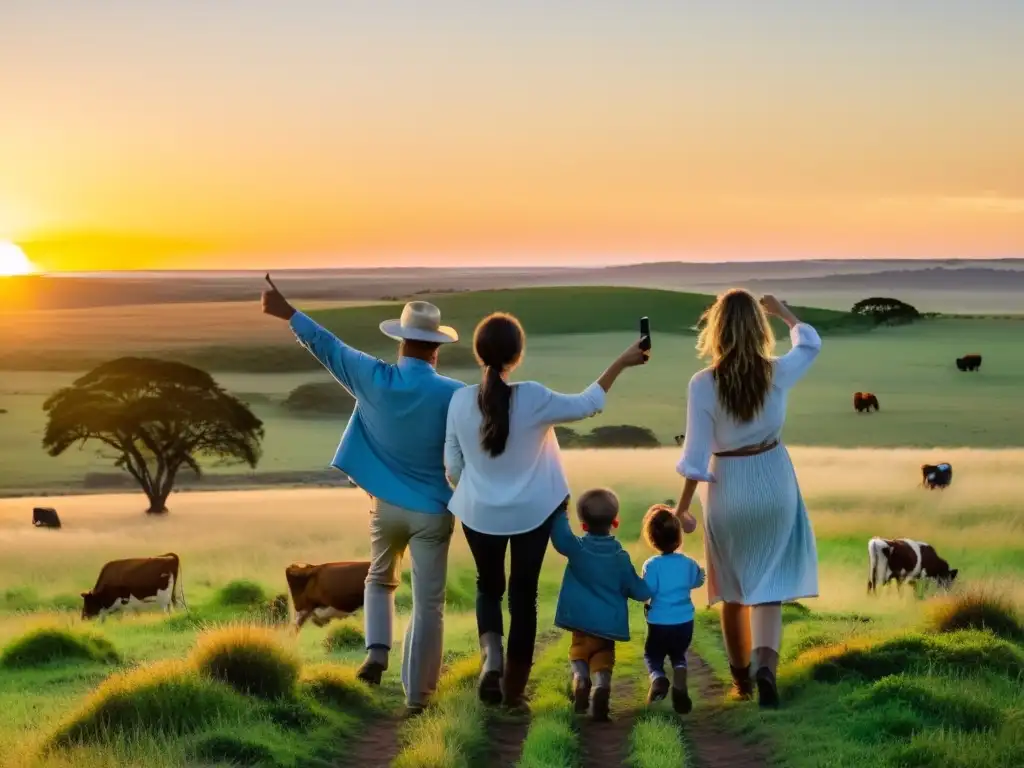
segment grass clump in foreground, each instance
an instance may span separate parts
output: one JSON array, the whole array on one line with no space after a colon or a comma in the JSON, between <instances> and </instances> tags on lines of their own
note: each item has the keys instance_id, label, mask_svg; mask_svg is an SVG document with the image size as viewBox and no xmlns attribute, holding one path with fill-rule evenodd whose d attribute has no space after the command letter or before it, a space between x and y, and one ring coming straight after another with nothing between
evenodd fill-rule
<instances>
[{"instance_id":1,"label":"grass clump in foreground","mask_svg":"<svg viewBox=\"0 0 1024 768\"><path fill-rule=\"evenodd\" d=\"M354 669L330 664L320 664L309 668L304 671L301 681L301 688L315 700L323 704L347 711L356 710L369 710L375 708L375 702L368 687L357 679Z\"/></svg>"},{"instance_id":2,"label":"grass clump in foreground","mask_svg":"<svg viewBox=\"0 0 1024 768\"><path fill-rule=\"evenodd\" d=\"M632 768L678 768L687 764L682 741L683 736L679 719L663 711L652 711L638 719L633 728L630 737L630 755L628 763Z\"/></svg>"},{"instance_id":3,"label":"grass clump in foreground","mask_svg":"<svg viewBox=\"0 0 1024 768\"><path fill-rule=\"evenodd\" d=\"M1019 642L1024 641L1024 622L1012 600L1005 596L989 593L983 590L974 590L946 597L937 598L930 602L928 613L928 625L933 631L945 633L968 629L987 630L998 636Z\"/></svg>"},{"instance_id":4,"label":"grass clump in foreground","mask_svg":"<svg viewBox=\"0 0 1024 768\"><path fill-rule=\"evenodd\" d=\"M34 629L13 641L4 649L0 659L0 667L11 669L21 669L39 667L61 662L92 662L110 664L119 662L120 658L116 648L105 638L95 634L54 627Z\"/></svg>"},{"instance_id":5,"label":"grass clump in foreground","mask_svg":"<svg viewBox=\"0 0 1024 768\"><path fill-rule=\"evenodd\" d=\"M134 733L145 733L149 735L178 736L193 732L224 716L240 716L245 710L245 701L229 688L202 676L186 664L179 662L165 662L111 676L86 698L84 704L61 724L51 739L51 745L57 747L129 738Z\"/></svg>"},{"instance_id":6,"label":"grass clump in foreground","mask_svg":"<svg viewBox=\"0 0 1024 768\"><path fill-rule=\"evenodd\" d=\"M328 652L338 652L365 648L365 638L362 630L357 623L350 621L344 621L333 626L326 634L323 641L324 649Z\"/></svg>"},{"instance_id":7,"label":"grass clump in foreground","mask_svg":"<svg viewBox=\"0 0 1024 768\"><path fill-rule=\"evenodd\" d=\"M392 765L396 768L468 768L481 758L487 747L484 706L477 697L474 686L479 670L479 658L471 657L455 663L442 678L434 705L408 723L401 735L402 748Z\"/></svg>"},{"instance_id":8,"label":"grass clump in foreground","mask_svg":"<svg viewBox=\"0 0 1024 768\"><path fill-rule=\"evenodd\" d=\"M532 678L536 684L531 700L532 719L518 764L519 768L548 768L552 766L574 766L580 764L581 754L578 734L575 727L571 701L567 695L566 683L568 678L567 663L570 636L565 632L562 638L545 651L533 669Z\"/></svg>"},{"instance_id":9,"label":"grass clump in foreground","mask_svg":"<svg viewBox=\"0 0 1024 768\"><path fill-rule=\"evenodd\" d=\"M288 698L294 695L301 668L301 661L296 653L282 644L272 632L247 625L241 625L207 632L199 637L190 659L198 671L210 678L227 684L240 693L266 699Z\"/></svg>"}]
</instances>

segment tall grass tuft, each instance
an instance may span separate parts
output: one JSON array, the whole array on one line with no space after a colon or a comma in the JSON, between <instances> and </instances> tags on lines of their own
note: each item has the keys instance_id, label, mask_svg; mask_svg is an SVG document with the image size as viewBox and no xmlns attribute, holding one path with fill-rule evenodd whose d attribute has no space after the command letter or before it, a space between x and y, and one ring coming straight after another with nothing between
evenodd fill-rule
<instances>
[{"instance_id":1,"label":"tall grass tuft","mask_svg":"<svg viewBox=\"0 0 1024 768\"><path fill-rule=\"evenodd\" d=\"M110 664L119 662L120 658L116 649L106 638L90 633L55 627L46 627L33 630L12 641L4 650L0 658L0 666L9 669L38 667L61 662L92 662Z\"/></svg>"},{"instance_id":2,"label":"tall grass tuft","mask_svg":"<svg viewBox=\"0 0 1024 768\"><path fill-rule=\"evenodd\" d=\"M208 677L225 683L241 693L267 699L287 698L294 695L301 668L301 662L296 652L284 646L271 631L246 624L207 632L200 636L190 657L195 668Z\"/></svg>"},{"instance_id":3,"label":"tall grass tuft","mask_svg":"<svg viewBox=\"0 0 1024 768\"><path fill-rule=\"evenodd\" d=\"M928 605L928 627L934 631L944 633L968 629L987 630L998 636L1017 641L1024 641L1024 622L1017 607L1009 597L982 589L975 589L952 595L933 599Z\"/></svg>"},{"instance_id":4,"label":"tall grass tuft","mask_svg":"<svg viewBox=\"0 0 1024 768\"><path fill-rule=\"evenodd\" d=\"M365 638L362 630L357 623L350 621L344 621L333 626L324 637L323 646L327 652L339 652L349 650L357 650L365 647Z\"/></svg>"},{"instance_id":5,"label":"tall grass tuft","mask_svg":"<svg viewBox=\"0 0 1024 768\"><path fill-rule=\"evenodd\" d=\"M374 708L374 700L367 686L357 678L353 669L330 664L320 664L306 669L303 673L300 686L311 695L313 699L323 704L347 711L354 709L367 710Z\"/></svg>"},{"instance_id":6,"label":"tall grass tuft","mask_svg":"<svg viewBox=\"0 0 1024 768\"><path fill-rule=\"evenodd\" d=\"M228 716L240 717L246 710L245 702L229 688L199 675L189 665L173 660L111 676L88 696L82 705L60 724L50 740L50 745L59 747L110 741L129 740L136 734L178 736L197 731L218 718Z\"/></svg>"}]
</instances>

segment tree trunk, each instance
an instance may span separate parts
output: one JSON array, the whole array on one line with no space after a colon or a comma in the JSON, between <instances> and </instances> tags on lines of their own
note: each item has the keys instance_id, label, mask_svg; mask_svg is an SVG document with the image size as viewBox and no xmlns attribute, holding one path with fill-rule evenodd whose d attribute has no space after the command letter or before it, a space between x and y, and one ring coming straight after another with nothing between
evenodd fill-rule
<instances>
[{"instance_id":1,"label":"tree trunk","mask_svg":"<svg viewBox=\"0 0 1024 768\"><path fill-rule=\"evenodd\" d=\"M147 511L147 515L160 515L165 514L169 511L166 506L166 501L170 490L169 488L164 491L147 491L147 496L151 505Z\"/></svg>"}]
</instances>

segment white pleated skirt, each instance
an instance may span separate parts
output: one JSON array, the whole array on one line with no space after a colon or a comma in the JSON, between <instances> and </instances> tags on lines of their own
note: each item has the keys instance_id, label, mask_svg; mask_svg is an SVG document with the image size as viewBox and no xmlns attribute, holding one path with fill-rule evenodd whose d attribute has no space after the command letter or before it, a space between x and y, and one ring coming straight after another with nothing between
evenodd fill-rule
<instances>
[{"instance_id":1,"label":"white pleated skirt","mask_svg":"<svg viewBox=\"0 0 1024 768\"><path fill-rule=\"evenodd\" d=\"M708 598L710 606L722 601L747 605L789 601L818 596L818 570L815 538L788 451L783 444L756 456L713 458L711 468L718 482L700 485L703 510Z\"/></svg>"}]
</instances>

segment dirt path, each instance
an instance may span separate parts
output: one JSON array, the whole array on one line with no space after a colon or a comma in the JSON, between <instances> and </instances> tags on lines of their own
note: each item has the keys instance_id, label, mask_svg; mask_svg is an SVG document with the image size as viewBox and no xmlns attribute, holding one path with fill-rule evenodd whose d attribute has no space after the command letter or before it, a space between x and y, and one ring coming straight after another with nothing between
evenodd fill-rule
<instances>
[{"instance_id":1,"label":"dirt path","mask_svg":"<svg viewBox=\"0 0 1024 768\"><path fill-rule=\"evenodd\" d=\"M404 719L394 712L379 715L363 723L364 735L355 744L354 751L340 764L361 768L388 768L396 758L400 750L400 744L397 736Z\"/></svg>"},{"instance_id":2,"label":"dirt path","mask_svg":"<svg viewBox=\"0 0 1024 768\"><path fill-rule=\"evenodd\" d=\"M736 736L730 732L723 721L722 701L728 689L716 678L708 665L692 651L688 654L689 680L699 695L699 702L692 713L683 719L688 745L696 754L696 765L702 768L768 768L766 752L762 746L745 744ZM747 706L758 706L753 701Z\"/></svg>"},{"instance_id":3,"label":"dirt path","mask_svg":"<svg viewBox=\"0 0 1024 768\"><path fill-rule=\"evenodd\" d=\"M595 722L587 716L579 718L580 732L580 741L583 758L582 764L583 768L606 768L625 765L629 755L630 737L637 716L641 709L637 704L637 690L635 681L627 679L617 681L613 679L611 702L611 722Z\"/></svg>"}]
</instances>

